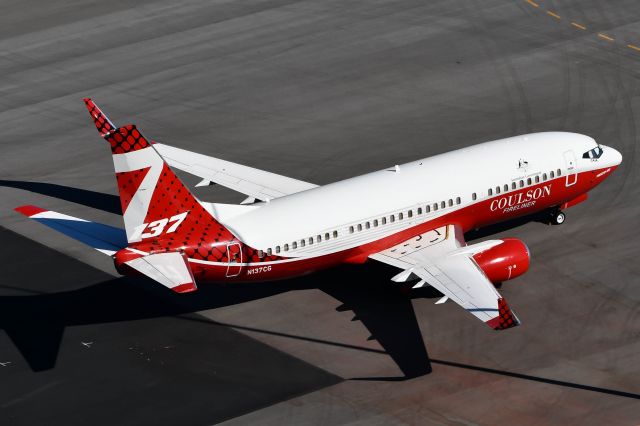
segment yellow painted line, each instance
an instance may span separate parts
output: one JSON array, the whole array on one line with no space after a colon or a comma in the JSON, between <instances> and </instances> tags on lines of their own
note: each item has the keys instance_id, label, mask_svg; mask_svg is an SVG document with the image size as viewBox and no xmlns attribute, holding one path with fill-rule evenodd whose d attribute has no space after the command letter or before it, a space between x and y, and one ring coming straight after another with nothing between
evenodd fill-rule
<instances>
[{"instance_id":1,"label":"yellow painted line","mask_svg":"<svg viewBox=\"0 0 640 426\"><path fill-rule=\"evenodd\" d=\"M599 33L596 35L601 38L608 41L613 42L614 40L613 38L605 34Z\"/></svg>"},{"instance_id":2,"label":"yellow painted line","mask_svg":"<svg viewBox=\"0 0 640 426\"><path fill-rule=\"evenodd\" d=\"M640 52L640 47L636 46L632 44L628 44L627 47L628 47L639 52Z\"/></svg>"},{"instance_id":3,"label":"yellow painted line","mask_svg":"<svg viewBox=\"0 0 640 426\"><path fill-rule=\"evenodd\" d=\"M587 28L584 26L575 22L572 22L571 25L577 28L582 30L586 30Z\"/></svg>"},{"instance_id":4,"label":"yellow painted line","mask_svg":"<svg viewBox=\"0 0 640 426\"><path fill-rule=\"evenodd\" d=\"M546 13L551 16L557 19L561 19L561 17L557 14L553 12L548 10Z\"/></svg>"},{"instance_id":5,"label":"yellow painted line","mask_svg":"<svg viewBox=\"0 0 640 426\"><path fill-rule=\"evenodd\" d=\"M538 4L532 0L526 0L526 2L530 4L530 5L534 7L539 8L539 4Z\"/></svg>"}]
</instances>

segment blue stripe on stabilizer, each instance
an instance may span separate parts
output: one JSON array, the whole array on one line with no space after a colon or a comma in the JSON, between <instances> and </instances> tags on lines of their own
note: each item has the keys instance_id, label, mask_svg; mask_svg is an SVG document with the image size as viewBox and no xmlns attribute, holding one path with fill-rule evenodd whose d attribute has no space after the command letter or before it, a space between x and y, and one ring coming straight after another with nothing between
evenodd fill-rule
<instances>
[{"instance_id":1,"label":"blue stripe on stabilizer","mask_svg":"<svg viewBox=\"0 0 640 426\"><path fill-rule=\"evenodd\" d=\"M73 220L42 218L33 218L37 221L68 236L77 240L93 248L98 249L117 251L127 246L128 244L125 230L107 225L91 222Z\"/></svg>"}]
</instances>

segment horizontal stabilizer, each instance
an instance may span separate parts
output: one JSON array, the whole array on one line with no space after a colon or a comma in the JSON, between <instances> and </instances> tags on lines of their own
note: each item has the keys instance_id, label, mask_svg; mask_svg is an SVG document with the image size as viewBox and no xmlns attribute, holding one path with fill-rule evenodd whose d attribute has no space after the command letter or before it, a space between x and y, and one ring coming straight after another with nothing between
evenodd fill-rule
<instances>
[{"instance_id":1,"label":"horizontal stabilizer","mask_svg":"<svg viewBox=\"0 0 640 426\"><path fill-rule=\"evenodd\" d=\"M43 209L32 205L26 205L14 209L18 212L51 228L83 243L103 253L110 255L127 246L127 240L125 231L123 229L86 220Z\"/></svg>"},{"instance_id":2,"label":"horizontal stabilizer","mask_svg":"<svg viewBox=\"0 0 640 426\"><path fill-rule=\"evenodd\" d=\"M192 272L184 255L176 252L168 253L153 254L137 258L125 263L134 269L174 291L178 293L194 292L197 288Z\"/></svg>"}]
</instances>

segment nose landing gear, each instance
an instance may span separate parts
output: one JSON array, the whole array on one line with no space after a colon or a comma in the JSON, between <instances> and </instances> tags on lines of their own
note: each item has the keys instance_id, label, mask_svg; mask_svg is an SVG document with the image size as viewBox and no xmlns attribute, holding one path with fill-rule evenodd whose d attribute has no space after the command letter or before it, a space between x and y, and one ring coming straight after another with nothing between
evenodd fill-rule
<instances>
[{"instance_id":1,"label":"nose landing gear","mask_svg":"<svg viewBox=\"0 0 640 426\"><path fill-rule=\"evenodd\" d=\"M560 210L555 210L550 213L549 222L550 224L555 225L560 225L564 223L566 219L566 217L565 213Z\"/></svg>"}]
</instances>

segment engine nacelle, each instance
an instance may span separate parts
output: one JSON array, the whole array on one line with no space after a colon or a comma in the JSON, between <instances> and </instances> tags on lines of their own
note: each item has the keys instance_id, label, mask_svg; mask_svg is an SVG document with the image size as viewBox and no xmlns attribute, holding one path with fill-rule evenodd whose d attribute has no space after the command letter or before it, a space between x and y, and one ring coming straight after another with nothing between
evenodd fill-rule
<instances>
[{"instance_id":1,"label":"engine nacelle","mask_svg":"<svg viewBox=\"0 0 640 426\"><path fill-rule=\"evenodd\" d=\"M492 283L497 284L517 277L523 274L528 270L530 262L530 255L529 250L525 243L518 239L514 238L504 238L502 243L472 257L487 276Z\"/></svg>"}]
</instances>

